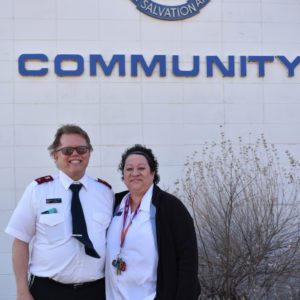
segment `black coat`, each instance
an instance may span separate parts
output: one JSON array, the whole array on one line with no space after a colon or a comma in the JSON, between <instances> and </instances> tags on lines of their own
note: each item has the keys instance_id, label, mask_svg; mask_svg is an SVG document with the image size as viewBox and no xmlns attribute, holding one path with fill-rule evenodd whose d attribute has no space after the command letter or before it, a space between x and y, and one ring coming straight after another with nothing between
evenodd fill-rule
<instances>
[{"instance_id":1,"label":"black coat","mask_svg":"<svg viewBox=\"0 0 300 300\"><path fill-rule=\"evenodd\" d=\"M161 190L158 186L154 185L152 202L156 209L156 230L159 259L157 273L157 285L156 300L197 300L200 294L200 287L197 275L198 267L197 241L193 221L189 213L181 201L174 196L166 192ZM124 191L116 194L116 205L117 207L128 191Z\"/></svg>"}]
</instances>

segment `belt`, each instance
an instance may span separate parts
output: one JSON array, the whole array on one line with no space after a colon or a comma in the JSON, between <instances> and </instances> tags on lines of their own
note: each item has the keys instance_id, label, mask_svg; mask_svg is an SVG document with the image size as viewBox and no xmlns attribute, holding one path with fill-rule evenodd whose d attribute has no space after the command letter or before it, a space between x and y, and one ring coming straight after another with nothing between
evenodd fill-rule
<instances>
[{"instance_id":1,"label":"belt","mask_svg":"<svg viewBox=\"0 0 300 300\"><path fill-rule=\"evenodd\" d=\"M84 288L93 284L99 283L102 281L104 281L104 278L99 279L94 281L78 283L63 283L56 281L51 278L45 277L40 277L32 275L36 279L51 281L53 283L57 284L66 288L75 289L80 289Z\"/></svg>"}]
</instances>

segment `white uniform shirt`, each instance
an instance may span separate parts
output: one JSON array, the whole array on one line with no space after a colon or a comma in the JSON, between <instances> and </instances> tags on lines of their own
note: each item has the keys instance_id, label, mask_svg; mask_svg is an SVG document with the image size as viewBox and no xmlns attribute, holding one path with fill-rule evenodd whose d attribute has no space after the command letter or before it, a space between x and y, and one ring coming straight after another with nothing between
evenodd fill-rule
<instances>
[{"instance_id":1,"label":"white uniform shirt","mask_svg":"<svg viewBox=\"0 0 300 300\"><path fill-rule=\"evenodd\" d=\"M106 253L106 230L111 220L114 198L112 190L105 185L86 175L79 180L83 186L80 191L79 195L86 221L88 233L95 249L101 258L97 259L87 255L83 244L79 242L76 238L72 237L72 227L71 204L72 192L69 188L74 181L61 171L53 179L55 180L39 184L35 181L30 184L26 189L15 210L10 220L5 232L24 242L31 243L32 246L29 267L29 271L36 276L45 277L49 277L62 283L75 283L92 281L104 277L104 269ZM58 213L43 214L41 213L54 207ZM46 203L51 201L56 203Z\"/></svg>"},{"instance_id":2,"label":"white uniform shirt","mask_svg":"<svg viewBox=\"0 0 300 300\"><path fill-rule=\"evenodd\" d=\"M133 220L131 225L127 233L123 247L120 254L120 239L125 203L128 193L123 199L117 212L113 218L107 234L107 255L105 271L106 289L106 296L107 300L154 300L156 293L157 267L158 263L158 257L155 234L153 230L152 222L150 213L150 209L153 190L152 185L142 199L139 211ZM119 275L116 274L116 268L112 265L112 261L116 258L119 253L121 258L126 262L126 270ZM129 211L126 222L126 228L133 215L129 208Z\"/></svg>"}]
</instances>

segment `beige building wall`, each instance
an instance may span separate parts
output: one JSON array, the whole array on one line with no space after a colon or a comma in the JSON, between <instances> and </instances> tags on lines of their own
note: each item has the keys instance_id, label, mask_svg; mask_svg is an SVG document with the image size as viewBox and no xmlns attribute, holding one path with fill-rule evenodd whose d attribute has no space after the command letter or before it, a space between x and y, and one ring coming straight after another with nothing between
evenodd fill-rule
<instances>
[{"instance_id":1,"label":"beige building wall","mask_svg":"<svg viewBox=\"0 0 300 300\"><path fill-rule=\"evenodd\" d=\"M262 133L282 151L287 148L299 158L300 142L300 66L296 69L294 77L288 77L286 68L276 60L267 64L265 77L258 77L257 64L249 64L248 76L241 78L238 73L232 78L224 77L216 70L213 77L207 78L205 70L205 56L216 55L226 63L230 54L237 58L243 55L282 55L293 61L300 53L300 0L213 0L197 15L187 20L171 22L155 19L138 12L131 0L0 0L0 215L0 300L15 300L15 290L11 259L11 238L4 233L5 226L26 185L37 177L57 172L46 150L58 126L65 123L77 123L89 132L95 149L88 172L110 182L116 192L123 188L117 168L122 150L135 143L142 143L153 148L159 159L162 188L168 188L182 174L185 157L196 149L200 149L205 141L218 140L221 124L227 136L234 138L241 136L249 140L249 131L253 136ZM126 54L127 75L121 78L115 70L111 76L88 76L88 58L90 54L102 54L108 62L113 54ZM136 77L130 76L130 58L131 54L141 54L150 61L155 54L167 55L167 77L159 77L156 70L152 76L146 77L142 72ZM18 57L25 53L45 53L49 58L49 73L43 77L23 77L18 73ZM53 61L56 54L81 54L85 59L85 73L79 77L59 77L55 75ZM171 74L171 55L180 55L181 67L191 68L192 55L199 55L201 60L200 75L194 78L177 77ZM174 1L181 4L186 1Z\"/></svg>"}]
</instances>

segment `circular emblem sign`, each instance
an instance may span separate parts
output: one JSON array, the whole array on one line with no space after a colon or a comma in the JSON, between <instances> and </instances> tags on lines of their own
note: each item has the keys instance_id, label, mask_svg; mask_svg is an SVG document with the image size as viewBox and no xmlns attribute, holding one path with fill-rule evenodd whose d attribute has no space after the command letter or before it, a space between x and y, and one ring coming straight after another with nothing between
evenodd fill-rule
<instances>
[{"instance_id":1,"label":"circular emblem sign","mask_svg":"<svg viewBox=\"0 0 300 300\"><path fill-rule=\"evenodd\" d=\"M210 0L189 0L182 4L178 5L168 6L170 5L163 5L151 0L130 0L135 4L137 9L143 13L155 18L163 20L173 21L180 20L192 17L199 13L200 11Z\"/></svg>"}]
</instances>

